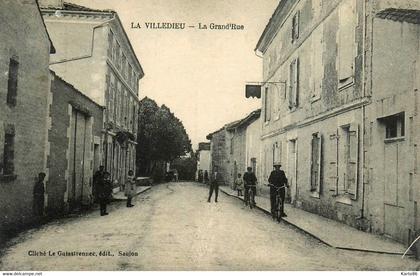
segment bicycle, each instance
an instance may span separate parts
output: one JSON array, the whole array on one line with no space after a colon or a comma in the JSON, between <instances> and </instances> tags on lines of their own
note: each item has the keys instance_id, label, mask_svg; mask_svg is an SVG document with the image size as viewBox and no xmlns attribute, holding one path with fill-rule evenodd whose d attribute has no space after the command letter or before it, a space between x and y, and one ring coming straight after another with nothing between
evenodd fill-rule
<instances>
[{"instance_id":1,"label":"bicycle","mask_svg":"<svg viewBox=\"0 0 420 276\"><path fill-rule=\"evenodd\" d=\"M250 209L252 209L256 205L255 201L255 197L254 192L252 188L252 187L256 187L256 185L246 185L246 189L248 188L247 198L246 196L245 201L245 205L249 205Z\"/></svg>"},{"instance_id":2,"label":"bicycle","mask_svg":"<svg viewBox=\"0 0 420 276\"><path fill-rule=\"evenodd\" d=\"M283 214L284 214L284 207L282 199L279 192L279 190L288 186L285 185L278 187L271 184L266 185L268 186L271 186L275 188L276 189L275 208L275 209L271 211L275 213L273 214L272 212L273 218L274 219L275 219L279 222L281 222Z\"/></svg>"}]
</instances>

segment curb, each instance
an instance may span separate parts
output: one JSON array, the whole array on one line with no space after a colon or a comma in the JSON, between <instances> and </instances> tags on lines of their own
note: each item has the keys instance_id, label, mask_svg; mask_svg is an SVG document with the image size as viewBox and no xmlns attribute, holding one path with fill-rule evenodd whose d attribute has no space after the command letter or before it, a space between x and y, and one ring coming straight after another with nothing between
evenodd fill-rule
<instances>
[{"instance_id":1,"label":"curb","mask_svg":"<svg viewBox=\"0 0 420 276\"><path fill-rule=\"evenodd\" d=\"M332 248L343 250L355 251L373 253L392 255L398 255L402 257L403 253L390 252L383 251L379 251L364 249L350 248L346 247L334 246L330 244L313 234L293 223L292 223L286 219L283 218L282 221L289 225L290 225L305 233L319 241L324 244ZM267 215L271 216L271 212L257 205L255 207L266 214ZM231 197L233 197L242 201L244 201L243 199L237 196L230 194L222 189L220 189L223 193ZM405 255L408 256L413 256L415 255L411 252L410 252Z\"/></svg>"},{"instance_id":2,"label":"curb","mask_svg":"<svg viewBox=\"0 0 420 276\"><path fill-rule=\"evenodd\" d=\"M152 187L153 186L148 186L147 188L141 191L137 192L135 196L133 196L133 198L139 195L140 194L150 190ZM125 198L115 198L113 197L111 201L125 201L127 200L126 196Z\"/></svg>"}]
</instances>

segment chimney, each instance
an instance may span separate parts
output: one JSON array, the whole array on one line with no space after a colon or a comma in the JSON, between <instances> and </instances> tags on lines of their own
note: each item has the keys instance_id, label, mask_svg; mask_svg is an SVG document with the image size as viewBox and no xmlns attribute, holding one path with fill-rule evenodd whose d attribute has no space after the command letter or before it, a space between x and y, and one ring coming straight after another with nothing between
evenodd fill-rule
<instances>
[{"instance_id":1,"label":"chimney","mask_svg":"<svg viewBox=\"0 0 420 276\"><path fill-rule=\"evenodd\" d=\"M40 8L50 8L59 9L63 9L63 0L38 0L38 1Z\"/></svg>"}]
</instances>

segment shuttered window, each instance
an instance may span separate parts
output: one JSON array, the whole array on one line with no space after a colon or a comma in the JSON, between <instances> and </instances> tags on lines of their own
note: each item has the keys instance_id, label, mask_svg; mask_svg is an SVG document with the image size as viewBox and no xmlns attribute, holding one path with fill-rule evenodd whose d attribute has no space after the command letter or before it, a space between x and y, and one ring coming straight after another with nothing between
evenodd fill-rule
<instances>
[{"instance_id":1,"label":"shuttered window","mask_svg":"<svg viewBox=\"0 0 420 276\"><path fill-rule=\"evenodd\" d=\"M337 130L329 134L329 139L328 143L326 147L326 156L328 156L327 174L328 188L330 192L335 197L338 193L338 146L339 138Z\"/></svg>"},{"instance_id":2,"label":"shuttered window","mask_svg":"<svg viewBox=\"0 0 420 276\"><path fill-rule=\"evenodd\" d=\"M321 176L321 167L322 137L319 133L315 133L312 135L311 148L311 185L310 190L313 192L319 192L320 190Z\"/></svg>"},{"instance_id":3,"label":"shuttered window","mask_svg":"<svg viewBox=\"0 0 420 276\"><path fill-rule=\"evenodd\" d=\"M19 61L18 63L17 58L11 58L9 62L8 81L7 100L7 104L10 106L15 106L16 104L17 93L18 77Z\"/></svg>"},{"instance_id":4,"label":"shuttered window","mask_svg":"<svg viewBox=\"0 0 420 276\"><path fill-rule=\"evenodd\" d=\"M339 10L339 26L338 57L338 72L339 82L342 84L346 84L349 79L354 75L355 42L356 17L355 6L355 0L346 0L340 5Z\"/></svg>"},{"instance_id":5,"label":"shuttered window","mask_svg":"<svg viewBox=\"0 0 420 276\"><path fill-rule=\"evenodd\" d=\"M265 118L265 122L267 122L271 120L271 100L269 91L268 87L265 88L264 99L264 106L265 112L264 110Z\"/></svg>"},{"instance_id":6,"label":"shuttered window","mask_svg":"<svg viewBox=\"0 0 420 276\"><path fill-rule=\"evenodd\" d=\"M354 124L350 124L348 135L348 147L347 170L346 185L346 189L347 193L351 195L355 200L357 195L358 172L358 168L359 136L359 132L357 124L353 123Z\"/></svg>"},{"instance_id":7,"label":"shuttered window","mask_svg":"<svg viewBox=\"0 0 420 276\"><path fill-rule=\"evenodd\" d=\"M312 94L311 97L313 101L320 98L322 90L322 81L324 76L323 57L323 46L324 48L323 39L323 23L313 32L312 39L312 54L311 59L312 73L310 74L312 90Z\"/></svg>"},{"instance_id":8,"label":"shuttered window","mask_svg":"<svg viewBox=\"0 0 420 276\"><path fill-rule=\"evenodd\" d=\"M293 109L297 107L299 103L299 59L297 58L291 62L289 71L290 73L290 82L288 99L289 103L289 109Z\"/></svg>"},{"instance_id":9,"label":"shuttered window","mask_svg":"<svg viewBox=\"0 0 420 276\"><path fill-rule=\"evenodd\" d=\"M13 125L8 125L6 128L4 137L3 154L3 170L2 174L5 175L12 175L14 172L14 150L15 134L15 130Z\"/></svg>"},{"instance_id":10,"label":"shuttered window","mask_svg":"<svg viewBox=\"0 0 420 276\"><path fill-rule=\"evenodd\" d=\"M299 31L300 25L299 27L300 21L300 11L297 11L293 17L292 20L292 43L296 41L299 37L299 35L300 29Z\"/></svg>"}]
</instances>

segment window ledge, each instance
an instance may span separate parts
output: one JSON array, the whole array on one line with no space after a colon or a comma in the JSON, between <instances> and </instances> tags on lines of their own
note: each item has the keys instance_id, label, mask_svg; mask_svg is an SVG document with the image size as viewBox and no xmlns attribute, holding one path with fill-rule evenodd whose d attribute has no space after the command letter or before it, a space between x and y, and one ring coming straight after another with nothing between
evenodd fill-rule
<instances>
[{"instance_id":1,"label":"window ledge","mask_svg":"<svg viewBox=\"0 0 420 276\"><path fill-rule=\"evenodd\" d=\"M312 103L319 101L321 97L319 96L321 95L316 95L318 96L312 96L310 100L311 104Z\"/></svg>"},{"instance_id":2,"label":"window ledge","mask_svg":"<svg viewBox=\"0 0 420 276\"><path fill-rule=\"evenodd\" d=\"M317 191L310 191L311 194L309 195L313 198L320 199L320 193Z\"/></svg>"},{"instance_id":3,"label":"window ledge","mask_svg":"<svg viewBox=\"0 0 420 276\"><path fill-rule=\"evenodd\" d=\"M346 194L342 195L337 195L335 199L337 203L343 204L346 205L350 205L350 206L352 205L352 201L350 196L349 194Z\"/></svg>"},{"instance_id":4,"label":"window ledge","mask_svg":"<svg viewBox=\"0 0 420 276\"><path fill-rule=\"evenodd\" d=\"M354 85L354 77L352 77L354 76L350 77L342 81L340 80L338 84L338 91L341 91Z\"/></svg>"},{"instance_id":5,"label":"window ledge","mask_svg":"<svg viewBox=\"0 0 420 276\"><path fill-rule=\"evenodd\" d=\"M388 138L384 139L384 142L387 143L392 143L396 142L403 141L405 140L405 136L401 136L401 137Z\"/></svg>"},{"instance_id":6,"label":"window ledge","mask_svg":"<svg viewBox=\"0 0 420 276\"><path fill-rule=\"evenodd\" d=\"M0 173L0 181L5 182L7 182L14 181L17 177L18 176L13 174L9 175L1 175Z\"/></svg>"}]
</instances>

